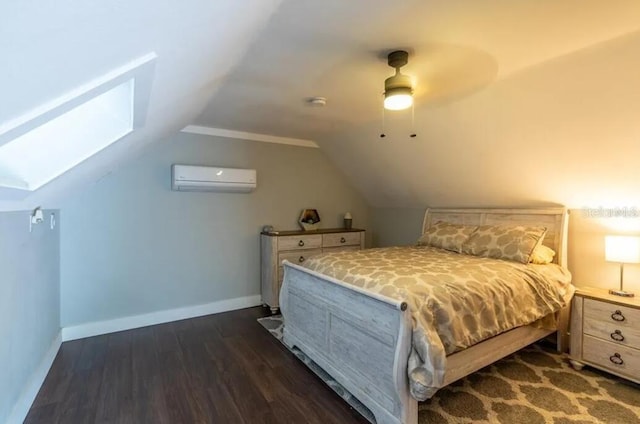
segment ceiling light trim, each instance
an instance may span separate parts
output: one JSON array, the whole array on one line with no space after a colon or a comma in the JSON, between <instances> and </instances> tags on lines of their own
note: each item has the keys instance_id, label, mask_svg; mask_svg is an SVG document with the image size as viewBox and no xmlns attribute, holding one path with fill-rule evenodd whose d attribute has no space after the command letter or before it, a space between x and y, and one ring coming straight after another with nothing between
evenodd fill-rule
<instances>
[{"instance_id":1,"label":"ceiling light trim","mask_svg":"<svg viewBox=\"0 0 640 424\"><path fill-rule=\"evenodd\" d=\"M286 137L255 133L231 130L219 128L194 125L188 125L181 130L181 132L194 134L214 136L234 139L254 141L278 144L292 145L296 146L312 148L319 148L319 145L315 142L311 140Z\"/></svg>"}]
</instances>

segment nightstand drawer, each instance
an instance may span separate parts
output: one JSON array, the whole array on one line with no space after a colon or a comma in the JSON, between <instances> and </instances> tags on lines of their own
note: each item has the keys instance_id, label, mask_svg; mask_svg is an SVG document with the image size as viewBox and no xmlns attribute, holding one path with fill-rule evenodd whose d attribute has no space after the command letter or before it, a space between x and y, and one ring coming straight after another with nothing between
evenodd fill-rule
<instances>
[{"instance_id":1,"label":"nightstand drawer","mask_svg":"<svg viewBox=\"0 0 640 424\"><path fill-rule=\"evenodd\" d=\"M614 322L609 322L585 318L584 323L584 333L610 342L638 349L640 349L640 327L622 326Z\"/></svg>"},{"instance_id":2,"label":"nightstand drawer","mask_svg":"<svg viewBox=\"0 0 640 424\"><path fill-rule=\"evenodd\" d=\"M307 235L287 236L283 236L278 238L278 251L306 249L321 248L322 244L322 235L318 234L313 235Z\"/></svg>"},{"instance_id":3,"label":"nightstand drawer","mask_svg":"<svg viewBox=\"0 0 640 424\"><path fill-rule=\"evenodd\" d=\"M640 350L634 349L585 335L583 343L583 359L601 367L608 369L612 371L630 376L636 376L640 375Z\"/></svg>"},{"instance_id":4,"label":"nightstand drawer","mask_svg":"<svg viewBox=\"0 0 640 424\"><path fill-rule=\"evenodd\" d=\"M323 247L334 247L355 245L360 246L361 240L361 232L350 232L348 233L344 233L324 234L322 244Z\"/></svg>"},{"instance_id":5,"label":"nightstand drawer","mask_svg":"<svg viewBox=\"0 0 640 424\"><path fill-rule=\"evenodd\" d=\"M607 302L587 298L584 301L584 317L585 321L590 320L604 322L613 323L622 328L640 328L640 310Z\"/></svg>"}]
</instances>

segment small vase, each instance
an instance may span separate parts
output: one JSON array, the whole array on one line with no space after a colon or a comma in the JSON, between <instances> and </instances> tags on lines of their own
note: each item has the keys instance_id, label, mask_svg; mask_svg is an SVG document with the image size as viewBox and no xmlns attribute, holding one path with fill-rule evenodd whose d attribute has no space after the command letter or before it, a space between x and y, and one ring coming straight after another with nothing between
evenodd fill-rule
<instances>
[{"instance_id":1,"label":"small vase","mask_svg":"<svg viewBox=\"0 0 640 424\"><path fill-rule=\"evenodd\" d=\"M352 217L350 213L348 211L344 216L344 228L347 229L351 229L352 227Z\"/></svg>"}]
</instances>

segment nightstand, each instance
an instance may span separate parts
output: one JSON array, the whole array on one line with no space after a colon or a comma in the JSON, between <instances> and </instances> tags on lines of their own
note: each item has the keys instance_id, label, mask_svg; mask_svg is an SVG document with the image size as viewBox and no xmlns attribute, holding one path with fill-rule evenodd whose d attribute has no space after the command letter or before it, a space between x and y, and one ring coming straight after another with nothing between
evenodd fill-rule
<instances>
[{"instance_id":1,"label":"nightstand","mask_svg":"<svg viewBox=\"0 0 640 424\"><path fill-rule=\"evenodd\" d=\"M572 302L571 319L571 338L570 361L574 368L579 370L585 365L589 365L635 382L640 383L640 298L627 298L608 294L608 289L580 288L576 292Z\"/></svg>"},{"instance_id":2,"label":"nightstand","mask_svg":"<svg viewBox=\"0 0 640 424\"><path fill-rule=\"evenodd\" d=\"M261 292L263 304L271 308L272 313L277 313L279 306L279 296L284 274L283 270L282 261L287 260L294 263L303 264L309 257L323 253L347 250L359 250L364 248L365 242L365 230L359 229L352 229L337 228L333 229L323 229L311 231L295 231L261 232Z\"/></svg>"}]
</instances>

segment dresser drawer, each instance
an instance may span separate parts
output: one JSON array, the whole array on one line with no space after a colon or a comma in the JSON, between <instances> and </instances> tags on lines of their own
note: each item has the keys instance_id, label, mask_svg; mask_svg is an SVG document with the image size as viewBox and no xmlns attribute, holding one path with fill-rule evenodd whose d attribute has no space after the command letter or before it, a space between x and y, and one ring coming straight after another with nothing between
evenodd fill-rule
<instances>
[{"instance_id":1,"label":"dresser drawer","mask_svg":"<svg viewBox=\"0 0 640 424\"><path fill-rule=\"evenodd\" d=\"M597 366L610 370L614 372L624 374L636 378L640 375L640 350L634 349L585 335L583 341L583 359L592 363Z\"/></svg>"},{"instance_id":2,"label":"dresser drawer","mask_svg":"<svg viewBox=\"0 0 640 424\"><path fill-rule=\"evenodd\" d=\"M338 233L326 234L322 235L323 239L322 242L322 246L325 247L353 246L355 245L360 246L361 240L361 232L349 232L347 233Z\"/></svg>"},{"instance_id":3,"label":"dresser drawer","mask_svg":"<svg viewBox=\"0 0 640 424\"><path fill-rule=\"evenodd\" d=\"M628 307L588 298L584 300L584 317L585 321L595 321L612 323L621 328L640 328L640 310Z\"/></svg>"},{"instance_id":4,"label":"dresser drawer","mask_svg":"<svg viewBox=\"0 0 640 424\"><path fill-rule=\"evenodd\" d=\"M322 234L316 234L314 235L283 236L278 238L278 251L306 249L321 248L322 244Z\"/></svg>"},{"instance_id":5,"label":"dresser drawer","mask_svg":"<svg viewBox=\"0 0 640 424\"><path fill-rule=\"evenodd\" d=\"M298 265L303 264L307 259L325 252L335 252L343 250L359 250L361 246L361 240L364 236L364 230L356 230L348 231L344 228L333 228L314 231L303 231L299 230L287 231L263 231L260 236L261 250L261 260L260 283L262 300L263 304L268 305L273 313L278 312L280 290L284 276L284 268L281 262L285 260Z\"/></svg>"},{"instance_id":6,"label":"dresser drawer","mask_svg":"<svg viewBox=\"0 0 640 424\"><path fill-rule=\"evenodd\" d=\"M359 245L355 246L347 246L333 247L323 248L323 253L329 253L345 251L356 251L360 250L360 246Z\"/></svg>"},{"instance_id":7,"label":"dresser drawer","mask_svg":"<svg viewBox=\"0 0 640 424\"><path fill-rule=\"evenodd\" d=\"M309 257L321 254L324 252L320 249L309 249L305 250L301 250L293 252L283 252L278 255L278 263L279 265L278 278L281 282L284 274L282 263L285 260L295 264L301 264L305 262Z\"/></svg>"}]
</instances>

